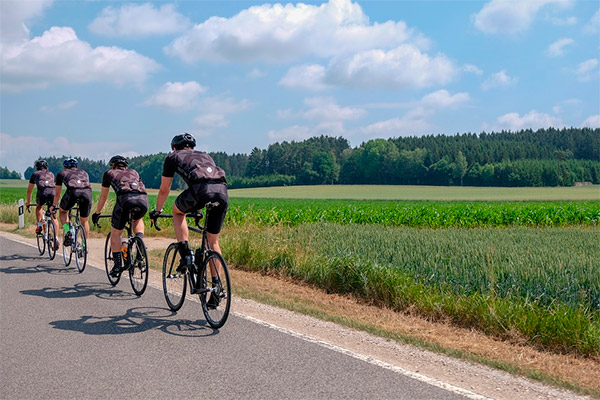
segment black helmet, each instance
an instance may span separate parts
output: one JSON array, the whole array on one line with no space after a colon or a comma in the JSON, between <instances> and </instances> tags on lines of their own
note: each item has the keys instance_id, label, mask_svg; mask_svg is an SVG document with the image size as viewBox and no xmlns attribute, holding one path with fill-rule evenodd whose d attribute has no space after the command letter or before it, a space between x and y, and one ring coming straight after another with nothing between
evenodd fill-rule
<instances>
[{"instance_id":1,"label":"black helmet","mask_svg":"<svg viewBox=\"0 0 600 400\"><path fill-rule=\"evenodd\" d=\"M78 162L75 158L64 159L63 164L64 168L76 167L78 166Z\"/></svg>"},{"instance_id":2,"label":"black helmet","mask_svg":"<svg viewBox=\"0 0 600 400\"><path fill-rule=\"evenodd\" d=\"M128 165L128 159L123 156L119 155L115 155L110 159L109 164L111 167L115 166L115 167L120 164L125 166L126 168Z\"/></svg>"},{"instance_id":3,"label":"black helmet","mask_svg":"<svg viewBox=\"0 0 600 400\"><path fill-rule=\"evenodd\" d=\"M36 170L48 169L48 164L46 160L38 160L35 162L35 166Z\"/></svg>"},{"instance_id":4,"label":"black helmet","mask_svg":"<svg viewBox=\"0 0 600 400\"><path fill-rule=\"evenodd\" d=\"M196 140L191 134L183 132L185 133L181 134L180 134L174 137L171 142L171 147L175 149L180 150L186 147L194 148L196 145Z\"/></svg>"}]
</instances>

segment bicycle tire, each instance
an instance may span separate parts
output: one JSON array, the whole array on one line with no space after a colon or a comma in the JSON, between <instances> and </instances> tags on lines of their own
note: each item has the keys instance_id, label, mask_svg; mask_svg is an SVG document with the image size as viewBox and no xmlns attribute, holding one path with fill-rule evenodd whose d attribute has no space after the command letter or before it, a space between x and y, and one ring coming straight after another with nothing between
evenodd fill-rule
<instances>
[{"instance_id":1,"label":"bicycle tire","mask_svg":"<svg viewBox=\"0 0 600 400\"><path fill-rule=\"evenodd\" d=\"M87 258L87 245L85 231L82 226L78 226L76 230L75 239L73 250L75 254L75 259L77 268L79 273L83 272L86 266Z\"/></svg>"},{"instance_id":2,"label":"bicycle tire","mask_svg":"<svg viewBox=\"0 0 600 400\"><path fill-rule=\"evenodd\" d=\"M164 256L162 273L163 291L167 304L172 311L178 311L182 306L184 302L187 284L186 273L181 273L176 271L179 264L180 258L178 247L178 243L171 243L168 247Z\"/></svg>"},{"instance_id":3,"label":"bicycle tire","mask_svg":"<svg viewBox=\"0 0 600 400\"><path fill-rule=\"evenodd\" d=\"M120 280L121 276L120 273L117 277L113 277L110 273L114 265L111 245L110 240L111 242L111 233L109 232L106 239L104 252L105 256L104 255L105 269L106 273L109 282L113 287L117 285Z\"/></svg>"},{"instance_id":4,"label":"bicycle tire","mask_svg":"<svg viewBox=\"0 0 600 400\"><path fill-rule=\"evenodd\" d=\"M211 250L207 254L200 271L201 287L200 292L198 293L205 318L208 323L212 328L217 329L221 328L225 323L229 314L231 302L231 293L230 278L227 266L224 259L220 253ZM213 276L219 278L220 283L214 287L213 283ZM211 303L211 297L218 298L218 301Z\"/></svg>"},{"instance_id":5,"label":"bicycle tire","mask_svg":"<svg viewBox=\"0 0 600 400\"><path fill-rule=\"evenodd\" d=\"M36 234L37 244L37 246L39 253L40 256L43 256L46 247L46 243L44 235L44 232L40 233L42 234Z\"/></svg>"},{"instance_id":6,"label":"bicycle tire","mask_svg":"<svg viewBox=\"0 0 600 400\"><path fill-rule=\"evenodd\" d=\"M56 232L54 224L51 220L46 223L47 229L47 241L48 255L50 260L54 259L56 255L56 248L55 246L57 242L56 236Z\"/></svg>"},{"instance_id":7,"label":"bicycle tire","mask_svg":"<svg viewBox=\"0 0 600 400\"><path fill-rule=\"evenodd\" d=\"M65 266L69 266L71 262L72 258L72 252L73 244L72 242L70 246L65 246L63 240L63 247L62 245L63 253L63 259ZM70 229L74 229L71 225ZM68 253L68 258L67 256Z\"/></svg>"},{"instance_id":8,"label":"bicycle tire","mask_svg":"<svg viewBox=\"0 0 600 400\"><path fill-rule=\"evenodd\" d=\"M129 240L128 247L128 252L130 259L129 275L132 288L137 296L141 296L147 288L148 278L149 273L148 268L149 268L147 252L144 241L139 237L135 236Z\"/></svg>"}]
</instances>

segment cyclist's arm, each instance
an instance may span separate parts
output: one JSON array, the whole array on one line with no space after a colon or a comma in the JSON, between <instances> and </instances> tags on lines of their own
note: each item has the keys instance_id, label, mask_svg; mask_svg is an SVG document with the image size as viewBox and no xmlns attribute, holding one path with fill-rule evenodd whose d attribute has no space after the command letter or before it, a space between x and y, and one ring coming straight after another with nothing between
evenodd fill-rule
<instances>
[{"instance_id":1,"label":"cyclist's arm","mask_svg":"<svg viewBox=\"0 0 600 400\"><path fill-rule=\"evenodd\" d=\"M109 190L109 188L107 187L102 186L101 191L100 197L98 203L96 211L97 214L100 214L106 202L108 196Z\"/></svg>"},{"instance_id":2,"label":"cyclist's arm","mask_svg":"<svg viewBox=\"0 0 600 400\"><path fill-rule=\"evenodd\" d=\"M62 190L62 186L57 184L55 187L55 194L53 202L53 207L55 207L56 208L59 202Z\"/></svg>"},{"instance_id":3,"label":"cyclist's arm","mask_svg":"<svg viewBox=\"0 0 600 400\"><path fill-rule=\"evenodd\" d=\"M159 191L157 197L156 210L162 210L168 196L170 192L173 177L169 177L161 176L161 183Z\"/></svg>"},{"instance_id":4,"label":"cyclist's arm","mask_svg":"<svg viewBox=\"0 0 600 400\"><path fill-rule=\"evenodd\" d=\"M29 183L27 191L27 200L26 205L31 204L31 197L34 185L35 184Z\"/></svg>"}]
</instances>

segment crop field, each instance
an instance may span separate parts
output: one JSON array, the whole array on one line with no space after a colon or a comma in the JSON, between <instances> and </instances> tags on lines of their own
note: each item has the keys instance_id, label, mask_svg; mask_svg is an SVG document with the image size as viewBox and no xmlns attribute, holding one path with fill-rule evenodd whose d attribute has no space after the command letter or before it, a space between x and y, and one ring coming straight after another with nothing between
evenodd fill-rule
<instances>
[{"instance_id":1,"label":"crop field","mask_svg":"<svg viewBox=\"0 0 600 400\"><path fill-rule=\"evenodd\" d=\"M221 243L226 259L238 268L289 277L324 289L333 293L352 294L368 303L480 330L494 336L556 352L600 357L600 202L596 197L600 189L596 186L584 196L573 188L556 188L552 199L528 197L544 188L520 188L521 197L506 192L506 188L486 188L476 196L444 202L439 188L431 188L439 194L426 201L417 201L415 187L391 187L388 192L405 193L391 199L372 198L363 200L368 187L355 188L356 198L340 199L340 188L308 187L289 199L289 188L269 188L272 198L251 198L252 193L266 194L257 189L234 190L230 191L230 205ZM16 198L24 197L24 189L0 186L0 221L16 223ZM174 235L168 220L160 220L166 229L159 233L152 229L146 229L148 235ZM447 188L451 199L463 188ZM150 194L150 208L156 203L156 194ZM165 209L170 210L175 195L168 199ZM113 206L109 203L104 209L107 214ZM26 221L33 222L33 216L28 214Z\"/></svg>"}]
</instances>

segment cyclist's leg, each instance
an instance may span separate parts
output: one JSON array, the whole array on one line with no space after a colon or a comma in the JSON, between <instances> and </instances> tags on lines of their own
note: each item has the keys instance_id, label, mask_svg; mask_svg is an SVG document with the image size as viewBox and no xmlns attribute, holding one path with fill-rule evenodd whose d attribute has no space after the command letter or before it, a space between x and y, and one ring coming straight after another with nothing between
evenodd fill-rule
<instances>
[{"instance_id":1,"label":"cyclist's leg","mask_svg":"<svg viewBox=\"0 0 600 400\"><path fill-rule=\"evenodd\" d=\"M78 199L80 215L80 219L81 223L84 228L87 237L89 237L89 216L91 211L92 203L92 193L91 189L85 189L78 193Z\"/></svg>"},{"instance_id":2,"label":"cyclist's leg","mask_svg":"<svg viewBox=\"0 0 600 400\"><path fill-rule=\"evenodd\" d=\"M67 189L60 201L59 206L59 219L61 224L63 228L63 237L65 237L65 245L70 245L70 238L68 238L69 227L68 212L71 208L75 205L76 199L73 195L73 191L68 189Z\"/></svg>"},{"instance_id":3,"label":"cyclist's leg","mask_svg":"<svg viewBox=\"0 0 600 400\"><path fill-rule=\"evenodd\" d=\"M175 232L176 237L178 242L188 242L189 236L189 232L185 216L186 212L181 211L175 203L172 210L173 218L173 224Z\"/></svg>"},{"instance_id":4,"label":"cyclist's leg","mask_svg":"<svg viewBox=\"0 0 600 400\"><path fill-rule=\"evenodd\" d=\"M122 271L123 261L123 255L121 251L121 236L126 223L127 214L122 203L122 197L118 195L113 211L111 219L111 249L113 254L114 266L111 272L111 276L117 276Z\"/></svg>"},{"instance_id":5,"label":"cyclist's leg","mask_svg":"<svg viewBox=\"0 0 600 400\"><path fill-rule=\"evenodd\" d=\"M131 195L131 202L133 210L131 215L132 217L132 230L135 235L143 237L144 231L145 226L142 218L148 210L148 200L147 195L143 194L137 195Z\"/></svg>"}]
</instances>

